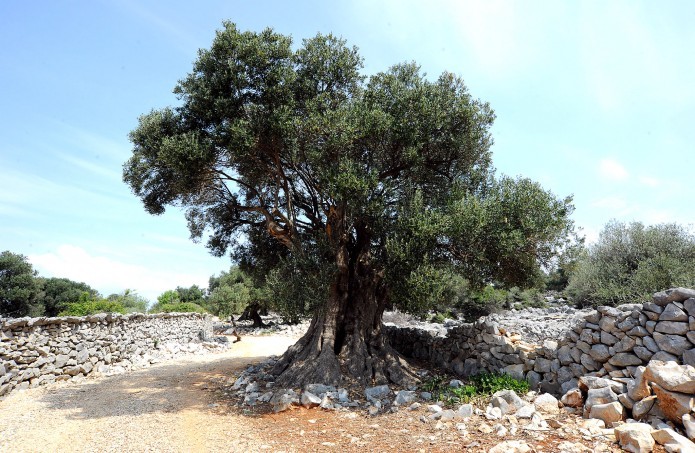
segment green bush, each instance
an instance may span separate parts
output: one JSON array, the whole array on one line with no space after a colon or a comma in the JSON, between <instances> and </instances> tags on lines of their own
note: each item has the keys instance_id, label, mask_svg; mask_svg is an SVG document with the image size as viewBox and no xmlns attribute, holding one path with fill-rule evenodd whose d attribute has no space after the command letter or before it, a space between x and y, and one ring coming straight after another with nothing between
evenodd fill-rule
<instances>
[{"instance_id":1,"label":"green bush","mask_svg":"<svg viewBox=\"0 0 695 453\"><path fill-rule=\"evenodd\" d=\"M189 302L178 302L172 303L159 304L150 312L155 313L161 312L168 313L175 312L184 313L188 313L192 312L199 313L206 313L205 308L195 303Z\"/></svg>"},{"instance_id":2,"label":"green bush","mask_svg":"<svg viewBox=\"0 0 695 453\"><path fill-rule=\"evenodd\" d=\"M478 400L484 399L501 390L512 390L521 395L526 394L529 390L529 385L527 381L514 378L507 374L494 372L491 373L483 372L478 374L470 376L467 384L456 388L449 386L449 382L446 376L437 375L424 382L421 386L421 390L430 392L435 401L441 401L448 405L463 403L467 403Z\"/></svg>"},{"instance_id":3,"label":"green bush","mask_svg":"<svg viewBox=\"0 0 695 453\"><path fill-rule=\"evenodd\" d=\"M579 259L576 267L571 274L566 292L579 307L618 304L645 300L654 292L677 286L695 286L695 236L688 230L676 224L662 224L645 227L642 223L636 222L627 225L614 220L606 225L600 234L598 241L587 250Z\"/></svg>"},{"instance_id":4,"label":"green bush","mask_svg":"<svg viewBox=\"0 0 695 453\"><path fill-rule=\"evenodd\" d=\"M126 314L126 308L121 303L104 299L90 299L90 294L85 292L80 297L79 301L66 304L65 309L59 313L59 316L83 316L100 313L115 313Z\"/></svg>"}]
</instances>

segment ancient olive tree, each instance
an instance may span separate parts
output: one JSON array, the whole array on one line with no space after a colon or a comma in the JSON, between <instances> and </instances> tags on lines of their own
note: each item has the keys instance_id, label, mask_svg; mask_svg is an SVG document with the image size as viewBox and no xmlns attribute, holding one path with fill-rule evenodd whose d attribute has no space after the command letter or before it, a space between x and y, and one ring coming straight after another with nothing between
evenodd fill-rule
<instances>
[{"instance_id":1,"label":"ancient olive tree","mask_svg":"<svg viewBox=\"0 0 695 453\"><path fill-rule=\"evenodd\" d=\"M488 105L472 98L461 79L447 72L430 81L415 64L400 64L368 78L361 75L362 61L357 49L330 35L318 35L293 50L291 38L266 30L260 33L240 32L232 23L225 23L208 50L201 50L191 73L174 88L181 101L178 107L155 110L141 117L131 136L133 155L124 166L124 179L152 215L162 213L167 205L185 208L192 239L207 237L207 245L215 255L256 247L260 230L282 248L276 263L306 263L315 275L330 275L321 304L317 304L308 333L286 352L275 368L279 383L298 385L311 382L336 383L343 376L365 382L408 382L415 376L382 336L382 313L389 303L416 310L443 293L431 290L456 271L481 284L494 280L517 284L529 281L562 243L569 226L570 199L560 200L526 179L492 178L489 129L495 116ZM304 266L288 267L288 275L301 285Z\"/></svg>"}]
</instances>

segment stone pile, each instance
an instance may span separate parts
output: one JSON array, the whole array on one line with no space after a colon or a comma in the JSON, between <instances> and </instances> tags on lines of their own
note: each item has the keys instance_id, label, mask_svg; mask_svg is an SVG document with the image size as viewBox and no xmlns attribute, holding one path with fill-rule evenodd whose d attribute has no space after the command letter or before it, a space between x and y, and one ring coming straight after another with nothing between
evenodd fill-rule
<instances>
[{"instance_id":1,"label":"stone pile","mask_svg":"<svg viewBox=\"0 0 695 453\"><path fill-rule=\"evenodd\" d=\"M528 380L532 388L559 395L578 385L578 378L585 376L608 377L614 379L630 378L635 375L638 366L646 366L651 359L695 365L695 289L677 288L655 294L651 303L622 305L618 307L600 307L596 310L568 318L564 336L537 344L495 322L494 318L482 318L476 322L452 327L443 335L417 329L386 326L384 330L394 347L405 356L426 360L435 366L461 376L467 376L484 370L502 372Z\"/></svg>"},{"instance_id":2,"label":"stone pile","mask_svg":"<svg viewBox=\"0 0 695 453\"><path fill-rule=\"evenodd\" d=\"M126 315L114 314L100 314L82 317L22 318L0 320L0 397L16 389L24 389L58 381L80 378L93 373L113 374L140 367L179 355L200 352L221 347L222 343L208 341L212 334L212 317L193 313L162 313L153 315L135 314Z\"/></svg>"}]
</instances>

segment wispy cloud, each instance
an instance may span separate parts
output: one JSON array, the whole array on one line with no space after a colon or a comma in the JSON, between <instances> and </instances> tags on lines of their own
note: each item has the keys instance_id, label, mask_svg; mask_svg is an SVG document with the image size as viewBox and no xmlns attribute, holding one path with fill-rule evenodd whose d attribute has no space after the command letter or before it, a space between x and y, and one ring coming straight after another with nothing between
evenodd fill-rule
<instances>
[{"instance_id":1,"label":"wispy cloud","mask_svg":"<svg viewBox=\"0 0 695 453\"><path fill-rule=\"evenodd\" d=\"M591 205L593 207L607 209L615 211L621 213L626 213L629 209L627 200L623 197L612 195L595 200Z\"/></svg>"},{"instance_id":2,"label":"wispy cloud","mask_svg":"<svg viewBox=\"0 0 695 453\"><path fill-rule=\"evenodd\" d=\"M625 167L617 161L613 159L603 159L599 162L598 169L599 175L606 180L613 181L623 181L628 180L629 174Z\"/></svg>"},{"instance_id":3,"label":"wispy cloud","mask_svg":"<svg viewBox=\"0 0 695 453\"><path fill-rule=\"evenodd\" d=\"M107 178L114 181L120 181L121 177L121 174L110 166L104 166L73 155L69 155L62 153L57 153L59 158L69 163L93 174Z\"/></svg>"},{"instance_id":4,"label":"wispy cloud","mask_svg":"<svg viewBox=\"0 0 695 453\"><path fill-rule=\"evenodd\" d=\"M647 176L643 176L639 178L639 182L643 185L651 188L655 188L660 186L662 182L658 179L653 177Z\"/></svg>"}]
</instances>

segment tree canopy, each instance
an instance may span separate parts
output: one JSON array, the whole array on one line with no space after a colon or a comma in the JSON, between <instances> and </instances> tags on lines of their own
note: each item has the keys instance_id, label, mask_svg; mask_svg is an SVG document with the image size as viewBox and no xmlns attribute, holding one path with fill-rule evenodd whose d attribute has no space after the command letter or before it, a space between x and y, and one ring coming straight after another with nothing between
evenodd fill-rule
<instances>
[{"instance_id":1,"label":"tree canopy","mask_svg":"<svg viewBox=\"0 0 695 453\"><path fill-rule=\"evenodd\" d=\"M39 294L39 286L35 280L36 273L25 256L7 251L3 251L0 255L0 316L12 317L31 316L39 316L43 311L41 306L37 301Z\"/></svg>"},{"instance_id":2,"label":"tree canopy","mask_svg":"<svg viewBox=\"0 0 695 453\"><path fill-rule=\"evenodd\" d=\"M570 229L571 198L560 199L524 178L495 178L491 162L491 126L495 116L489 105L471 97L461 77L446 72L431 80L416 63L402 63L367 78L361 74L362 60L356 48L331 35L318 34L293 50L291 38L267 29L259 33L239 31L233 23L225 22L209 49L201 50L191 73L174 88L181 105L152 111L140 117L138 126L130 135L134 152L124 166L123 178L150 213L159 215L170 205L184 208L193 240L207 237L207 247L217 256L229 251L288 276L300 295L303 281L325 286L309 332L286 355L275 370L283 379L298 382L329 382L338 380L343 371L362 381L403 381L412 376L380 336L381 314L389 303L417 311L432 303L449 274L461 274L478 286L494 280L512 284L527 284L539 276L540 264L551 259L564 242ZM274 247L262 247L270 239Z\"/></svg>"}]
</instances>

